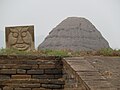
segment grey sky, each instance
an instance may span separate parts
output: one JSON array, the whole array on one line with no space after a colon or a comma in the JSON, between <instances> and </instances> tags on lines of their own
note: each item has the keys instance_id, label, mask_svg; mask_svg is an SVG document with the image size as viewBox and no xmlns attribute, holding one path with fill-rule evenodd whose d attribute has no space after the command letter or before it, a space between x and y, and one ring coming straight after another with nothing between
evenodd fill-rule
<instances>
[{"instance_id":1,"label":"grey sky","mask_svg":"<svg viewBox=\"0 0 120 90\"><path fill-rule=\"evenodd\" d=\"M84 17L91 21L102 34L108 41L111 47L115 49L116 49L120 48L120 24L120 0L0 0L0 31L4 31L5 26L24 25L35 25L35 36L36 47L41 43L51 30L63 20L68 17L76 16L79 17ZM4 41L4 37L0 34L0 41L3 43L0 43L0 47L5 47L5 43L1 41Z\"/></svg>"}]
</instances>

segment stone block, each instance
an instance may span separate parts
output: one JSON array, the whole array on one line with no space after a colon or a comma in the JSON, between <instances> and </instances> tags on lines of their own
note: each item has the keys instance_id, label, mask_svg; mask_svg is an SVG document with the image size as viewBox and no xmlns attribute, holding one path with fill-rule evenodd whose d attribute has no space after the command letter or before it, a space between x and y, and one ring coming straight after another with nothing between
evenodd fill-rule
<instances>
[{"instance_id":1,"label":"stone block","mask_svg":"<svg viewBox=\"0 0 120 90\"><path fill-rule=\"evenodd\" d=\"M45 88L54 89L62 89L64 87L62 85L52 84L42 84L41 86Z\"/></svg>"},{"instance_id":2,"label":"stone block","mask_svg":"<svg viewBox=\"0 0 120 90\"><path fill-rule=\"evenodd\" d=\"M16 88L13 90L31 90L31 88Z\"/></svg>"},{"instance_id":3,"label":"stone block","mask_svg":"<svg viewBox=\"0 0 120 90\"><path fill-rule=\"evenodd\" d=\"M31 75L12 75L11 78L14 79L30 79L31 77Z\"/></svg>"},{"instance_id":4,"label":"stone block","mask_svg":"<svg viewBox=\"0 0 120 90\"><path fill-rule=\"evenodd\" d=\"M21 51L27 51L34 50L34 26L16 26L14 27L7 27L5 28L6 42L6 48L13 48L17 49Z\"/></svg>"},{"instance_id":5,"label":"stone block","mask_svg":"<svg viewBox=\"0 0 120 90\"><path fill-rule=\"evenodd\" d=\"M0 62L0 69L11 69L15 67L15 64L1 64Z\"/></svg>"},{"instance_id":6,"label":"stone block","mask_svg":"<svg viewBox=\"0 0 120 90\"><path fill-rule=\"evenodd\" d=\"M52 79L39 79L41 84L51 84L64 85L65 84L64 80Z\"/></svg>"},{"instance_id":7,"label":"stone block","mask_svg":"<svg viewBox=\"0 0 120 90\"><path fill-rule=\"evenodd\" d=\"M14 84L10 83L6 86L17 88L21 87L19 88L40 88L40 84L38 83L32 83L28 84L30 83L26 83Z\"/></svg>"},{"instance_id":8,"label":"stone block","mask_svg":"<svg viewBox=\"0 0 120 90\"><path fill-rule=\"evenodd\" d=\"M63 75L54 75L54 78L57 79L62 78Z\"/></svg>"},{"instance_id":9,"label":"stone block","mask_svg":"<svg viewBox=\"0 0 120 90\"><path fill-rule=\"evenodd\" d=\"M10 75L0 75L0 79L10 79Z\"/></svg>"},{"instance_id":10,"label":"stone block","mask_svg":"<svg viewBox=\"0 0 120 90\"><path fill-rule=\"evenodd\" d=\"M3 86L3 90L15 90L13 88L5 86L4 88Z\"/></svg>"},{"instance_id":11,"label":"stone block","mask_svg":"<svg viewBox=\"0 0 120 90\"><path fill-rule=\"evenodd\" d=\"M43 69L39 70L38 69L36 70L28 70L27 73L28 74L34 75L39 74L44 74L44 70Z\"/></svg>"},{"instance_id":12,"label":"stone block","mask_svg":"<svg viewBox=\"0 0 120 90\"><path fill-rule=\"evenodd\" d=\"M26 70L21 69L17 69L17 74L26 74Z\"/></svg>"},{"instance_id":13,"label":"stone block","mask_svg":"<svg viewBox=\"0 0 120 90\"><path fill-rule=\"evenodd\" d=\"M60 69L45 69L45 74L62 74L62 70Z\"/></svg>"},{"instance_id":14,"label":"stone block","mask_svg":"<svg viewBox=\"0 0 120 90\"><path fill-rule=\"evenodd\" d=\"M39 65L40 70L41 69L45 69L50 68L48 69L52 68L50 69L55 68L55 65L53 64L42 64L44 65Z\"/></svg>"},{"instance_id":15,"label":"stone block","mask_svg":"<svg viewBox=\"0 0 120 90\"><path fill-rule=\"evenodd\" d=\"M40 88L32 88L32 90L52 90L52 89Z\"/></svg>"},{"instance_id":16,"label":"stone block","mask_svg":"<svg viewBox=\"0 0 120 90\"><path fill-rule=\"evenodd\" d=\"M16 69L0 69L0 74L7 74L5 75L10 74L16 74Z\"/></svg>"},{"instance_id":17,"label":"stone block","mask_svg":"<svg viewBox=\"0 0 120 90\"><path fill-rule=\"evenodd\" d=\"M32 78L37 79L54 79L55 78L54 75L32 75Z\"/></svg>"},{"instance_id":18,"label":"stone block","mask_svg":"<svg viewBox=\"0 0 120 90\"><path fill-rule=\"evenodd\" d=\"M30 65L18 65L17 68L20 69L28 70L32 69L32 66Z\"/></svg>"}]
</instances>

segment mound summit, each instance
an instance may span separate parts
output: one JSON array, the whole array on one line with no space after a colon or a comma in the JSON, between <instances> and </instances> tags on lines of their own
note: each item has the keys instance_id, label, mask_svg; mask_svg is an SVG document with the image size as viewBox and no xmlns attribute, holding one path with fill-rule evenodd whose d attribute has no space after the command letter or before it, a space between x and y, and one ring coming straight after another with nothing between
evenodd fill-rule
<instances>
[{"instance_id":1,"label":"mound summit","mask_svg":"<svg viewBox=\"0 0 120 90\"><path fill-rule=\"evenodd\" d=\"M90 21L84 18L78 17L68 17L68 18L64 20L52 30L42 43L38 46L38 50L48 49L53 50L64 50L81 51L92 51L96 50L94 51L104 48L110 48L108 43L105 39L101 34Z\"/></svg>"}]
</instances>

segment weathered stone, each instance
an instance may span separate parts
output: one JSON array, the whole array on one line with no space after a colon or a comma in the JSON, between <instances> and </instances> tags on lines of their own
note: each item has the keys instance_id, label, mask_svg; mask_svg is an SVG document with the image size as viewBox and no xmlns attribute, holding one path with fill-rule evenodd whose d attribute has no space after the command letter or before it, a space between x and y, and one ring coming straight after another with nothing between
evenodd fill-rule
<instances>
[{"instance_id":1,"label":"weathered stone","mask_svg":"<svg viewBox=\"0 0 120 90\"><path fill-rule=\"evenodd\" d=\"M5 28L6 34L6 48L13 48L17 49L21 51L27 51L34 50L34 26L17 26L15 27L7 27Z\"/></svg>"},{"instance_id":2,"label":"weathered stone","mask_svg":"<svg viewBox=\"0 0 120 90\"><path fill-rule=\"evenodd\" d=\"M62 70L60 69L45 69L45 74L53 74L51 75L56 74L60 74L58 75L62 74Z\"/></svg>"},{"instance_id":3,"label":"weathered stone","mask_svg":"<svg viewBox=\"0 0 120 90\"><path fill-rule=\"evenodd\" d=\"M18 65L17 69L18 68L19 69L23 69L28 70L32 69L32 66L28 65Z\"/></svg>"},{"instance_id":4,"label":"weathered stone","mask_svg":"<svg viewBox=\"0 0 120 90\"><path fill-rule=\"evenodd\" d=\"M15 90L13 88L9 87L3 87L3 90Z\"/></svg>"},{"instance_id":5,"label":"weathered stone","mask_svg":"<svg viewBox=\"0 0 120 90\"><path fill-rule=\"evenodd\" d=\"M10 79L10 75L0 75L0 79Z\"/></svg>"},{"instance_id":6,"label":"weathered stone","mask_svg":"<svg viewBox=\"0 0 120 90\"><path fill-rule=\"evenodd\" d=\"M31 88L16 88L13 90L31 90Z\"/></svg>"},{"instance_id":7,"label":"weathered stone","mask_svg":"<svg viewBox=\"0 0 120 90\"><path fill-rule=\"evenodd\" d=\"M65 84L64 80L54 79L39 79L41 84L51 84L64 85Z\"/></svg>"},{"instance_id":8,"label":"weathered stone","mask_svg":"<svg viewBox=\"0 0 120 90\"><path fill-rule=\"evenodd\" d=\"M0 69L0 73L1 75L4 74L8 75L9 74L16 74L16 70L14 69Z\"/></svg>"},{"instance_id":9,"label":"weathered stone","mask_svg":"<svg viewBox=\"0 0 120 90\"><path fill-rule=\"evenodd\" d=\"M39 79L54 79L55 78L54 75L32 75L32 78Z\"/></svg>"},{"instance_id":10,"label":"weathered stone","mask_svg":"<svg viewBox=\"0 0 120 90\"><path fill-rule=\"evenodd\" d=\"M98 50L102 48L109 48L109 44L108 43L103 37L101 34L95 27L91 22L84 18L72 17L70 17L61 22L58 26L53 29L42 43L42 44L39 45L38 50L45 49L60 50L64 50L81 51L89 51Z\"/></svg>"},{"instance_id":11,"label":"weathered stone","mask_svg":"<svg viewBox=\"0 0 120 90\"><path fill-rule=\"evenodd\" d=\"M34 88L31 90L50 90L52 89L40 88Z\"/></svg>"},{"instance_id":12,"label":"weathered stone","mask_svg":"<svg viewBox=\"0 0 120 90\"><path fill-rule=\"evenodd\" d=\"M30 79L31 77L31 75L12 75L11 78L14 79Z\"/></svg>"},{"instance_id":13,"label":"weathered stone","mask_svg":"<svg viewBox=\"0 0 120 90\"><path fill-rule=\"evenodd\" d=\"M35 74L33 75L40 74L44 74L44 70L42 69L40 70L29 70L28 69L27 74Z\"/></svg>"},{"instance_id":14,"label":"weathered stone","mask_svg":"<svg viewBox=\"0 0 120 90\"><path fill-rule=\"evenodd\" d=\"M52 89L62 89L64 87L61 85L49 84L42 84L42 87Z\"/></svg>"},{"instance_id":15,"label":"weathered stone","mask_svg":"<svg viewBox=\"0 0 120 90\"><path fill-rule=\"evenodd\" d=\"M21 69L17 69L17 74L25 74L26 72L26 70Z\"/></svg>"},{"instance_id":16,"label":"weathered stone","mask_svg":"<svg viewBox=\"0 0 120 90\"><path fill-rule=\"evenodd\" d=\"M45 65L39 65L39 68L41 69L52 68L50 69L55 68L55 65L53 64L45 64L47 65L43 64Z\"/></svg>"}]
</instances>

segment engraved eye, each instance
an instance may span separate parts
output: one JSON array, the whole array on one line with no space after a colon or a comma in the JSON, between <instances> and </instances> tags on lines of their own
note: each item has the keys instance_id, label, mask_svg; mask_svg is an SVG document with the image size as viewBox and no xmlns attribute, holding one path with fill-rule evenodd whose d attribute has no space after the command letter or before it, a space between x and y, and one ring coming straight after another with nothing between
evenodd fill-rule
<instances>
[{"instance_id":1,"label":"engraved eye","mask_svg":"<svg viewBox=\"0 0 120 90\"><path fill-rule=\"evenodd\" d=\"M18 37L18 33L14 32L12 34L13 37L17 38Z\"/></svg>"},{"instance_id":2,"label":"engraved eye","mask_svg":"<svg viewBox=\"0 0 120 90\"><path fill-rule=\"evenodd\" d=\"M27 33L28 32L22 32L21 36L24 37L26 37Z\"/></svg>"}]
</instances>

